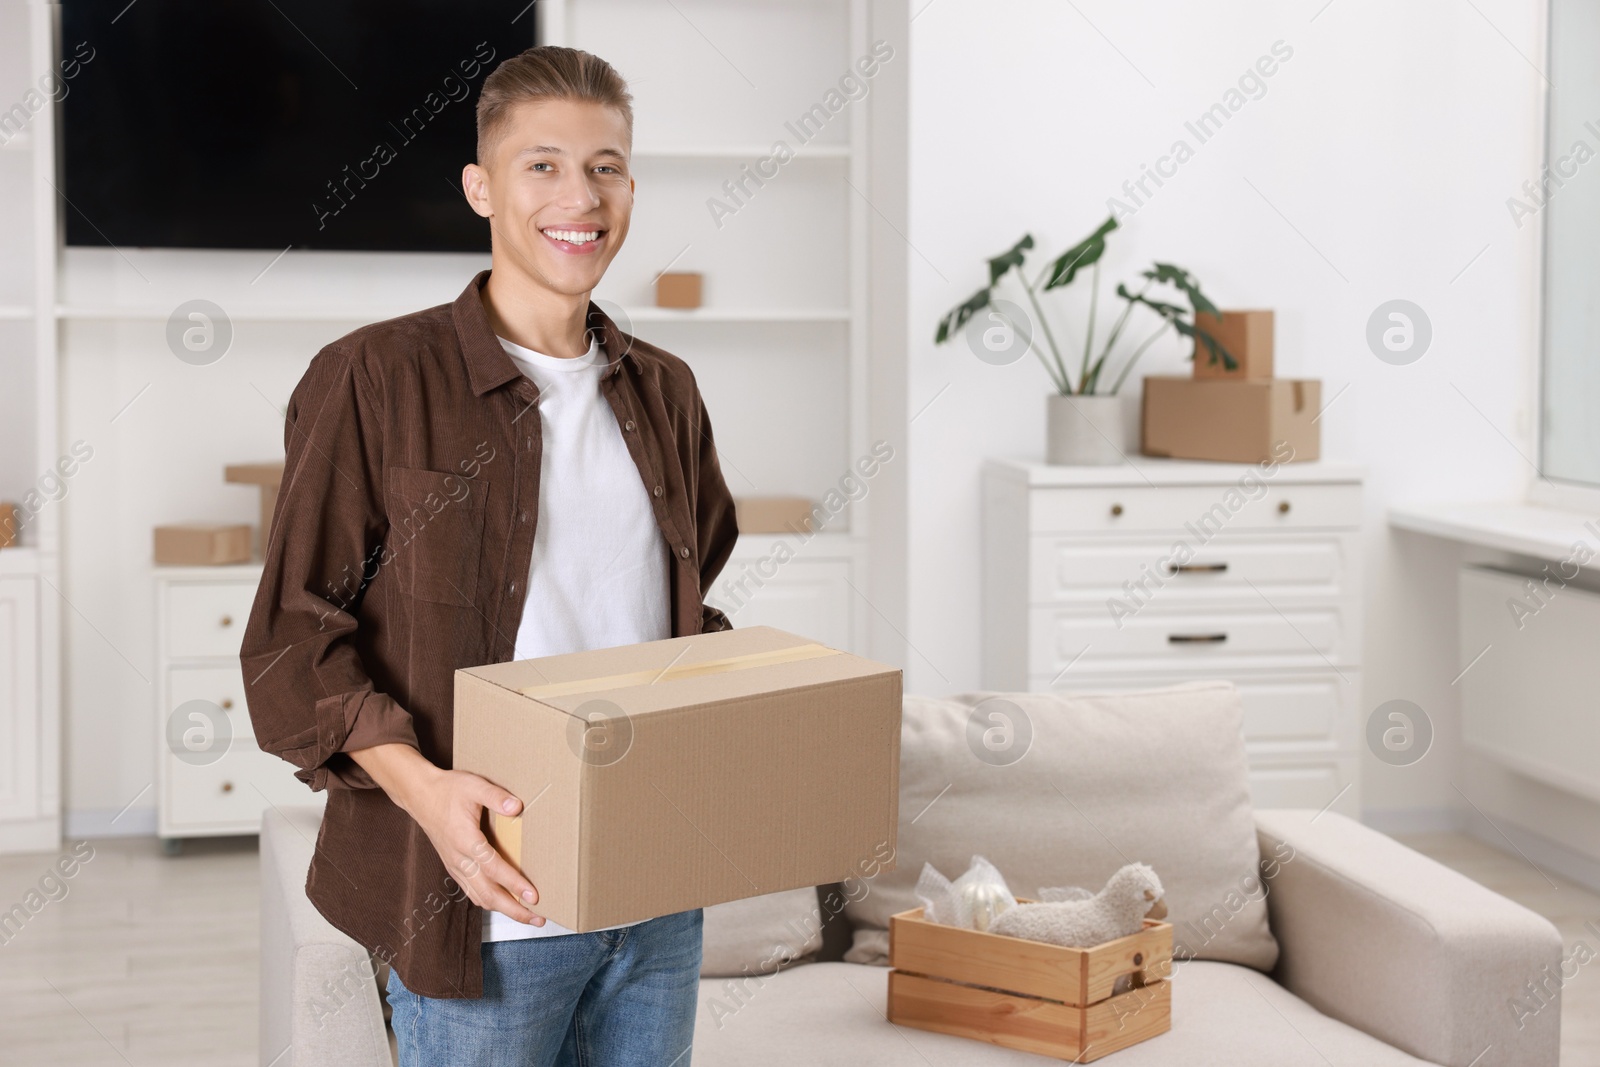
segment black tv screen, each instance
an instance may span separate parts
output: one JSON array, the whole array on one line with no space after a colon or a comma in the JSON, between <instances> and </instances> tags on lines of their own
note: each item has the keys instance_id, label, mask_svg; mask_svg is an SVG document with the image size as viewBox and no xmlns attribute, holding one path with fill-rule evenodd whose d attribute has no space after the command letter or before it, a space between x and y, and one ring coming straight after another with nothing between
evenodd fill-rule
<instances>
[{"instance_id":1,"label":"black tv screen","mask_svg":"<svg viewBox=\"0 0 1600 1067\"><path fill-rule=\"evenodd\" d=\"M60 159L66 240L69 245L217 248L481 252L489 249L488 225L466 205L460 190L460 169L475 158L475 106L481 82L497 63L535 44L533 3L524 0L68 0L62 6L61 59L75 62L61 105Z\"/></svg>"}]
</instances>

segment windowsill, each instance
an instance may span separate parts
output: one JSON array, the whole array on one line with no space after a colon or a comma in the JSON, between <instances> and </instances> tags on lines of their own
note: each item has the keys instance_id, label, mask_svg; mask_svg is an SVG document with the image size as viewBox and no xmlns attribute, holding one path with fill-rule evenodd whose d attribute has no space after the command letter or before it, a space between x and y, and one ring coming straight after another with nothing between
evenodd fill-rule
<instances>
[{"instance_id":1,"label":"windowsill","mask_svg":"<svg viewBox=\"0 0 1600 1067\"><path fill-rule=\"evenodd\" d=\"M1591 551L1600 553L1600 516L1524 503L1470 503L1466 504L1433 504L1393 507L1388 512L1391 527L1481 547L1511 552L1546 560L1565 560L1572 555L1574 545L1580 541L1589 545Z\"/></svg>"}]
</instances>

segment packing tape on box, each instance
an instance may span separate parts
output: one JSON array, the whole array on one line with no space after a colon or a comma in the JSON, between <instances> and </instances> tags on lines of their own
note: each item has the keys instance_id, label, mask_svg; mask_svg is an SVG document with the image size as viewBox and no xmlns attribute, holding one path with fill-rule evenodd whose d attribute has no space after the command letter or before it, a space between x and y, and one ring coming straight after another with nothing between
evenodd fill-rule
<instances>
[{"instance_id":1,"label":"packing tape on box","mask_svg":"<svg viewBox=\"0 0 1600 1067\"><path fill-rule=\"evenodd\" d=\"M605 676L523 687L517 691L525 696L536 699L594 691L649 685L664 681L802 660L837 654L841 651L815 642L781 649L746 654L684 665L672 664L665 668L653 668Z\"/></svg>"},{"instance_id":2,"label":"packing tape on box","mask_svg":"<svg viewBox=\"0 0 1600 1067\"><path fill-rule=\"evenodd\" d=\"M492 847L496 848L507 861L520 870L521 866L521 816L508 816L496 811L486 809L489 817L489 827L486 836Z\"/></svg>"}]
</instances>

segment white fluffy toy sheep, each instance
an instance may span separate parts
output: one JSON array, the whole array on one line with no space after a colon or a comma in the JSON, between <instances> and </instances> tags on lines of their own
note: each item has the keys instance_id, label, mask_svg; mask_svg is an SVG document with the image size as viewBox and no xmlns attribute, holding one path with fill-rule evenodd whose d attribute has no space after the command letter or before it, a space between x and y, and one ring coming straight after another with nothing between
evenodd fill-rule
<instances>
[{"instance_id":1,"label":"white fluffy toy sheep","mask_svg":"<svg viewBox=\"0 0 1600 1067\"><path fill-rule=\"evenodd\" d=\"M1018 903L996 916L988 929L990 933L1035 940L1068 947L1088 948L1139 932L1146 917L1158 920L1166 915L1163 887L1154 870L1143 863L1133 863L1118 870L1099 893L1091 895L1084 891L1081 898L1031 903Z\"/></svg>"}]
</instances>

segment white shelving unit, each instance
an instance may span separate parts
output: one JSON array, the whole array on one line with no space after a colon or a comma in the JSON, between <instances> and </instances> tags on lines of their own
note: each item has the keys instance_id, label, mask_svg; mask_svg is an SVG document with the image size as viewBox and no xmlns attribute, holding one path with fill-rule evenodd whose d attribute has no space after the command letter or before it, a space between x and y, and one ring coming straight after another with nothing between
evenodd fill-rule
<instances>
[{"instance_id":1,"label":"white shelving unit","mask_svg":"<svg viewBox=\"0 0 1600 1067\"><path fill-rule=\"evenodd\" d=\"M149 607L151 526L183 520L250 521L254 493L222 483L221 466L281 456L283 403L314 352L356 326L452 300L488 256L62 247L54 183L55 121L47 108L0 155L0 220L10 203L32 242L26 287L11 285L0 259L0 341L25 336L34 375L24 466L8 475L4 457L18 452L0 416L2 499L11 499L80 437L97 451L66 499L43 509L24 551L0 552L0 570L35 574L39 676L31 734L0 716L0 749L41 772L31 797L13 804L0 766L0 847L52 847L61 834L62 655L73 665L66 717L80 742L69 747L76 833L155 831L158 766L130 753L156 752L147 711L161 702L159 651ZM733 493L825 498L868 452L868 102L852 99L803 144L785 126L819 100L869 51L867 0L778 0L743 6L707 0L545 0L536 6L541 41L582 46L613 61L634 90L639 142L633 158L639 189L631 235L596 297L620 309L638 334L689 361L705 394ZM866 508L851 502L813 536L745 536L708 599L735 612L735 625L766 623L825 634L831 643L866 651ZM0 0L0 68L17 72L3 99L17 98L55 64L57 6L38 0ZM165 324L178 305L200 297L221 305L233 327L228 355L204 368L181 364L166 347ZM781 138L795 148L792 159L722 227L714 227L705 202ZM698 270L706 276L706 305L689 311L653 307L653 277L663 269ZM749 599L739 591L783 539L795 557ZM25 171L27 189L7 185Z\"/></svg>"},{"instance_id":2,"label":"white shelving unit","mask_svg":"<svg viewBox=\"0 0 1600 1067\"><path fill-rule=\"evenodd\" d=\"M812 102L871 48L867 0L776 0L740 12L741 23L711 18L731 12L728 6L654 5L635 0L548 0L538 5L543 41L586 49L609 59L635 86L636 127L643 144L634 151L642 190L656 161L677 162L696 169L673 178L698 183L709 193L739 165L771 156L775 142L756 135L729 141L721 134L701 140L695 130L682 130L677 144L658 140L657 128L674 122L639 91L676 75L677 50L663 43L674 30L693 34L726 54L708 59L726 79L726 96L706 98L701 113L744 131L749 107L730 101L785 96ZM831 243L827 231L807 233L808 243L782 250L806 271L833 271L843 282L843 307L789 308L776 301L753 306L709 306L690 312L624 305L635 324L682 326L685 343L675 346L676 332L661 343L692 361L694 347L717 330L832 323L844 327L828 354L844 360L843 391L837 401L847 412L842 437L798 444L838 453L839 476L868 451L868 203L860 192L868 188L869 149L864 109L859 100L843 108L824 132L837 140L815 139L797 146L790 127L774 116L767 133L791 146L795 154L774 179L843 192L843 240ZM752 600L735 624L762 622L796 629L809 620L864 652L867 605L850 587L859 581L866 560L867 522L865 508L850 508L801 549L806 565L817 569L806 580L816 604L795 593ZM835 67L806 69L803 63L761 65L757 48L742 48L739 33L763 17L769 40L793 39L798 51L808 45L835 49ZM714 255L708 263L675 268L704 270L708 291L717 287L720 272L757 270L769 286L784 286L783 264L770 247L760 262L722 262ZM725 607L740 601L735 584L776 535L746 537L711 598ZM810 84L779 84L776 80L795 69L805 78L824 77ZM608 38L607 26L631 26L626 43ZM776 20L794 19L793 35L770 33ZM706 86L713 74L696 77L693 88ZM754 82L743 68L760 67ZM793 492L801 487L772 487L775 492ZM708 399L715 420L719 408Z\"/></svg>"},{"instance_id":3,"label":"white shelving unit","mask_svg":"<svg viewBox=\"0 0 1600 1067\"><path fill-rule=\"evenodd\" d=\"M62 564L60 507L48 501L36 510L28 506L20 548L0 549L0 673L7 681L0 696L0 852L53 850L61 839L61 686ZM53 188L55 120L48 106L32 116L24 135L10 139L0 154L0 179L5 209L4 228L29 250L25 261L13 260L0 287L0 338L8 382L31 381L31 389L3 390L0 407L0 498L25 504L63 451L58 445L58 384L54 328L56 216ZM53 65L56 6L35 1L0 7L0 67L7 75L0 87L8 106Z\"/></svg>"},{"instance_id":4,"label":"white shelving unit","mask_svg":"<svg viewBox=\"0 0 1600 1067\"><path fill-rule=\"evenodd\" d=\"M719 159L748 160L766 155L771 147L752 143L748 145L720 147L714 146L636 147L633 153L634 160L665 159ZM848 158L852 153L848 145L824 145L809 146L796 154L795 159L808 159Z\"/></svg>"},{"instance_id":5,"label":"white shelving unit","mask_svg":"<svg viewBox=\"0 0 1600 1067\"><path fill-rule=\"evenodd\" d=\"M850 322L853 313L846 309L676 309L652 307L623 308L626 317L634 323L769 323ZM362 308L352 307L281 306L235 307L228 308L230 320L245 322L318 322L363 324L416 311L416 307L380 306ZM171 313L171 307L105 304L101 305L57 305L55 317L62 320L145 321L165 321ZM30 308L25 315L8 316L0 308L0 320L10 317L31 319L33 314Z\"/></svg>"}]
</instances>

